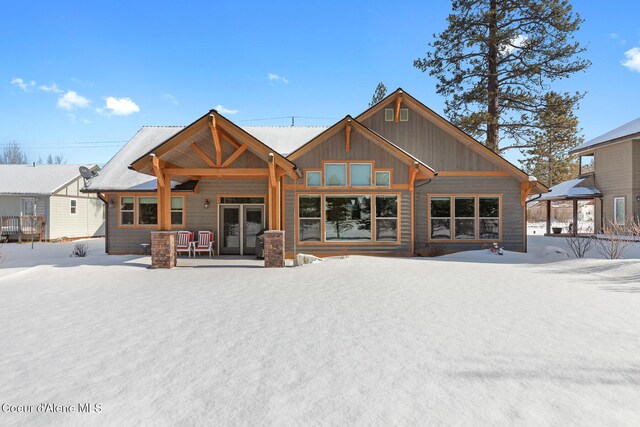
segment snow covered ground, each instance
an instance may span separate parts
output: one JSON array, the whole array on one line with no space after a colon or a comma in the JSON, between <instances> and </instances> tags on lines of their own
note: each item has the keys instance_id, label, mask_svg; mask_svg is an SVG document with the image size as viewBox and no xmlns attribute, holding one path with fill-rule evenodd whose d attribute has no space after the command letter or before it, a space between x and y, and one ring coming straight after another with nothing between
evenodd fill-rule
<instances>
[{"instance_id":1,"label":"snow covered ground","mask_svg":"<svg viewBox=\"0 0 640 427\"><path fill-rule=\"evenodd\" d=\"M426 259L348 257L296 268L262 269L258 261L222 260L169 270L148 270L149 257L103 255L103 240L91 240L88 258L68 258L73 244L4 245L0 273L0 404L33 405L32 413L5 413L0 410L0 425L428 425L640 425L640 264L637 260L567 259L563 239L530 236L530 254L507 253L501 257L484 250ZM59 405L100 404L100 413L37 413L40 402ZM625 255L640 259L640 243Z\"/></svg>"}]
</instances>

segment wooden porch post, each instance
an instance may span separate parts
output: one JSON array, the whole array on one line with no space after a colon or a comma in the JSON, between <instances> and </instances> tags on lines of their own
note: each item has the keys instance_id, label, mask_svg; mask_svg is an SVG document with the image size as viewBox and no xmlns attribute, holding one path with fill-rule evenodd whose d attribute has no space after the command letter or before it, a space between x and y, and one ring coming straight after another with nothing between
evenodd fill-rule
<instances>
[{"instance_id":1,"label":"wooden porch post","mask_svg":"<svg viewBox=\"0 0 640 427\"><path fill-rule=\"evenodd\" d=\"M167 231L171 230L171 184L170 186L171 179L171 175L163 175L165 185L162 190L162 204L158 203L159 220L161 217L161 223L160 230Z\"/></svg>"},{"instance_id":2,"label":"wooden porch post","mask_svg":"<svg viewBox=\"0 0 640 427\"><path fill-rule=\"evenodd\" d=\"M547 199L546 206L546 235L550 234L551 230L551 201Z\"/></svg>"},{"instance_id":3,"label":"wooden porch post","mask_svg":"<svg viewBox=\"0 0 640 427\"><path fill-rule=\"evenodd\" d=\"M573 199L573 233L571 233L575 236L577 235L578 217L578 199Z\"/></svg>"}]
</instances>

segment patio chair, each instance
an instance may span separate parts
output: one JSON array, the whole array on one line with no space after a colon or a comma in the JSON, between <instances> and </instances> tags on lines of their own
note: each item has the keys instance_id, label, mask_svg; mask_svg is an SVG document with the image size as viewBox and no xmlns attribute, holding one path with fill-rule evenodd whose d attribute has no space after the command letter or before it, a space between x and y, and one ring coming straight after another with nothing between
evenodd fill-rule
<instances>
[{"instance_id":1,"label":"patio chair","mask_svg":"<svg viewBox=\"0 0 640 427\"><path fill-rule=\"evenodd\" d=\"M213 232L209 231L198 231L198 239L193 249L194 251L194 258L198 252L208 252L210 257L212 257L214 253L213 245L214 241Z\"/></svg>"},{"instance_id":2,"label":"patio chair","mask_svg":"<svg viewBox=\"0 0 640 427\"><path fill-rule=\"evenodd\" d=\"M193 240L193 232L187 231L178 231L178 241L176 247L176 251L178 255L182 252L182 253L186 252L190 258L191 253L191 243Z\"/></svg>"}]
</instances>

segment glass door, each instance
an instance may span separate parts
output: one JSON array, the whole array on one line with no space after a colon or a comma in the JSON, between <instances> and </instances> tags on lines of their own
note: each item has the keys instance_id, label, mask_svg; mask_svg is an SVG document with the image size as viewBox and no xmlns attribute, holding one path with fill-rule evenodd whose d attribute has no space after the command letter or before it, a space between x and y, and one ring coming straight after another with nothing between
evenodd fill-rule
<instances>
[{"instance_id":1,"label":"glass door","mask_svg":"<svg viewBox=\"0 0 640 427\"><path fill-rule=\"evenodd\" d=\"M220 227L221 231L220 250L220 254L235 255L241 255L241 238L240 215L241 206L221 206L221 216Z\"/></svg>"},{"instance_id":2,"label":"glass door","mask_svg":"<svg viewBox=\"0 0 640 427\"><path fill-rule=\"evenodd\" d=\"M251 255L255 254L256 237L258 233L263 227L263 206L249 206L245 205L243 208L243 235L244 239L243 244L243 255Z\"/></svg>"}]
</instances>

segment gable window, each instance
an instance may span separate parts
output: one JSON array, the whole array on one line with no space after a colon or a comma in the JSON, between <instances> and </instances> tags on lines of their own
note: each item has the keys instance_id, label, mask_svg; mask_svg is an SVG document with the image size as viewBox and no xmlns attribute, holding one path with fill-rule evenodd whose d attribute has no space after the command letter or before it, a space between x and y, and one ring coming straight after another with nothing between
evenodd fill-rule
<instances>
[{"instance_id":1,"label":"gable window","mask_svg":"<svg viewBox=\"0 0 640 427\"><path fill-rule=\"evenodd\" d=\"M346 163L325 163L324 168L325 186L346 186Z\"/></svg>"},{"instance_id":2,"label":"gable window","mask_svg":"<svg viewBox=\"0 0 640 427\"><path fill-rule=\"evenodd\" d=\"M321 196L317 196L300 196L298 200L299 233L298 237L299 241L321 241Z\"/></svg>"},{"instance_id":3,"label":"gable window","mask_svg":"<svg viewBox=\"0 0 640 427\"><path fill-rule=\"evenodd\" d=\"M367 241L371 240L371 195L336 195L336 196L325 196L325 241Z\"/></svg>"},{"instance_id":4,"label":"gable window","mask_svg":"<svg viewBox=\"0 0 640 427\"><path fill-rule=\"evenodd\" d=\"M454 209L455 219L454 225L455 231L455 239L470 240L475 239L475 197L455 197L455 211Z\"/></svg>"},{"instance_id":5,"label":"gable window","mask_svg":"<svg viewBox=\"0 0 640 427\"><path fill-rule=\"evenodd\" d=\"M178 197L173 196L175 197L171 197L171 225L183 225L184 200L183 197L177 196Z\"/></svg>"},{"instance_id":6,"label":"gable window","mask_svg":"<svg viewBox=\"0 0 640 427\"><path fill-rule=\"evenodd\" d=\"M322 185L321 180L321 172L319 171L307 171L306 174L306 185L309 187L320 186Z\"/></svg>"},{"instance_id":7,"label":"gable window","mask_svg":"<svg viewBox=\"0 0 640 427\"><path fill-rule=\"evenodd\" d=\"M499 197L487 197L481 196L478 201L479 219L479 239L484 239L495 240L499 239L500 233L500 214Z\"/></svg>"},{"instance_id":8,"label":"gable window","mask_svg":"<svg viewBox=\"0 0 640 427\"><path fill-rule=\"evenodd\" d=\"M451 239L451 197L431 197L430 213L431 213L430 220L431 222L430 227L431 239L436 240L447 240Z\"/></svg>"},{"instance_id":9,"label":"gable window","mask_svg":"<svg viewBox=\"0 0 640 427\"><path fill-rule=\"evenodd\" d=\"M376 171L375 174L375 186L382 187L389 187L390 185L390 171Z\"/></svg>"},{"instance_id":10,"label":"gable window","mask_svg":"<svg viewBox=\"0 0 640 427\"><path fill-rule=\"evenodd\" d=\"M120 220L121 225L134 225L134 197L127 196L120 198L120 208L121 222Z\"/></svg>"},{"instance_id":11,"label":"gable window","mask_svg":"<svg viewBox=\"0 0 640 427\"><path fill-rule=\"evenodd\" d=\"M70 202L70 213L71 215L75 215L77 212L77 200L75 199L71 199Z\"/></svg>"},{"instance_id":12,"label":"gable window","mask_svg":"<svg viewBox=\"0 0 640 427\"><path fill-rule=\"evenodd\" d=\"M350 163L350 186L371 186L372 168L372 163Z\"/></svg>"},{"instance_id":13,"label":"gable window","mask_svg":"<svg viewBox=\"0 0 640 427\"><path fill-rule=\"evenodd\" d=\"M398 195L375 195L376 221L376 241L398 241Z\"/></svg>"},{"instance_id":14,"label":"gable window","mask_svg":"<svg viewBox=\"0 0 640 427\"><path fill-rule=\"evenodd\" d=\"M138 197L138 225L155 225L158 223L157 210L157 197Z\"/></svg>"},{"instance_id":15,"label":"gable window","mask_svg":"<svg viewBox=\"0 0 640 427\"><path fill-rule=\"evenodd\" d=\"M625 225L625 197L614 197L614 225Z\"/></svg>"},{"instance_id":16,"label":"gable window","mask_svg":"<svg viewBox=\"0 0 640 427\"><path fill-rule=\"evenodd\" d=\"M389 122L390 121L394 121L394 109L390 108L386 108L388 109L385 109L385 121Z\"/></svg>"},{"instance_id":17,"label":"gable window","mask_svg":"<svg viewBox=\"0 0 640 427\"><path fill-rule=\"evenodd\" d=\"M406 108L401 108L399 114L399 121L404 122L408 121L409 119L409 110Z\"/></svg>"}]
</instances>

